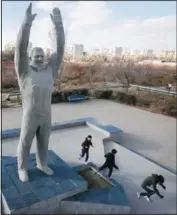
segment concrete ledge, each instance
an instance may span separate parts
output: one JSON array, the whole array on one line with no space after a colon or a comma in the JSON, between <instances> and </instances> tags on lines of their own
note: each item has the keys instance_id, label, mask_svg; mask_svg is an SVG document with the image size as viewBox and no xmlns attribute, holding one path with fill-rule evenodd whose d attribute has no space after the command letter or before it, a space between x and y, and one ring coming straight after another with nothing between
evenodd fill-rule
<instances>
[{"instance_id":1,"label":"concrete ledge","mask_svg":"<svg viewBox=\"0 0 177 215\"><path fill-rule=\"evenodd\" d=\"M88 118L83 118L72 120L65 121L58 123L53 123L52 126L51 130L53 131L55 130L67 128L71 128L76 126L87 125L95 128L109 136L111 134L117 133L118 132L122 132L122 130L113 126L109 125L105 125L94 118L90 117L86 117ZM15 137L19 137L20 135L20 128L14 128L16 129L12 129L2 130L2 139L12 138Z\"/></svg>"},{"instance_id":2,"label":"concrete ledge","mask_svg":"<svg viewBox=\"0 0 177 215\"><path fill-rule=\"evenodd\" d=\"M58 130L61 129L59 130L63 129L75 127L80 126L85 126L86 124L84 121L82 122L75 122L67 123L59 124L57 123L52 125L52 131Z\"/></svg>"},{"instance_id":3,"label":"concrete ledge","mask_svg":"<svg viewBox=\"0 0 177 215\"><path fill-rule=\"evenodd\" d=\"M88 126L93 128L99 131L99 132L103 132L106 135L110 136L112 134L121 132L123 131L119 128L115 127L111 125L105 124L101 122L94 118L90 118L92 117L88 118L87 117L86 123Z\"/></svg>"},{"instance_id":4,"label":"concrete ledge","mask_svg":"<svg viewBox=\"0 0 177 215\"><path fill-rule=\"evenodd\" d=\"M103 143L111 140L112 141L131 151L132 152L137 154L152 162L157 165L158 165L172 173L176 175L177 173L174 171L143 155L129 148L123 146L121 143L123 143L125 134L121 129L110 125L107 125L103 123L92 117L88 117L86 118L81 118L73 120L64 121L59 123L53 123L52 126L52 131L60 129L68 128L72 128L74 126L82 126L87 125L92 128L95 129L100 132L104 133L104 134L108 137L103 139ZM20 136L20 128L14 128L16 129L12 129L2 130L2 133L1 138L4 139L18 137Z\"/></svg>"},{"instance_id":5,"label":"concrete ledge","mask_svg":"<svg viewBox=\"0 0 177 215\"><path fill-rule=\"evenodd\" d=\"M15 128L17 129L12 129L2 130L1 133L1 138L3 139L17 137L20 135L20 128Z\"/></svg>"},{"instance_id":6,"label":"concrete ledge","mask_svg":"<svg viewBox=\"0 0 177 215\"><path fill-rule=\"evenodd\" d=\"M126 206L112 205L94 203L82 202L64 201L66 200L60 202L60 212L63 214L73 214L73 212L75 212L74 214L130 214L131 210L130 207Z\"/></svg>"}]
</instances>

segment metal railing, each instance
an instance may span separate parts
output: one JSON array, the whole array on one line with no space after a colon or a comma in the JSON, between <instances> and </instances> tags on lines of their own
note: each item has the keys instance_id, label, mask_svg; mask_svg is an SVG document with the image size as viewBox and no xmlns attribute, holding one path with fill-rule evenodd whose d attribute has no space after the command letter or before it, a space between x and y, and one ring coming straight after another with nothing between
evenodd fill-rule
<instances>
[{"instance_id":1,"label":"metal railing","mask_svg":"<svg viewBox=\"0 0 177 215\"><path fill-rule=\"evenodd\" d=\"M151 91L155 92L160 93L171 95L177 95L177 92L176 91L172 91L168 90L160 89L153 87L146 86L140 85L130 84L131 87L136 87L137 89ZM104 83L106 84L95 87L92 87L93 89L101 87L102 89L102 87L105 88L103 87L108 88L112 88L123 87L127 87L119 84L113 83Z\"/></svg>"},{"instance_id":2,"label":"metal railing","mask_svg":"<svg viewBox=\"0 0 177 215\"><path fill-rule=\"evenodd\" d=\"M173 95L177 95L177 92L175 91L166 90L160 89L154 87L150 87L139 85L133 85L131 84L130 86L138 88L142 90L147 90L156 92L160 93Z\"/></svg>"}]
</instances>

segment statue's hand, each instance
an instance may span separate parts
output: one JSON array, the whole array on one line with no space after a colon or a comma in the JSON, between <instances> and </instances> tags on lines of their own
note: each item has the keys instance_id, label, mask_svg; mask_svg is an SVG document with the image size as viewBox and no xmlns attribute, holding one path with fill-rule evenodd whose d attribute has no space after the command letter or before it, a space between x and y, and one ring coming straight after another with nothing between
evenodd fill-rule
<instances>
[{"instance_id":1,"label":"statue's hand","mask_svg":"<svg viewBox=\"0 0 177 215\"><path fill-rule=\"evenodd\" d=\"M31 2L26 11L25 18L25 24L31 25L37 14L32 14L32 4Z\"/></svg>"},{"instance_id":2,"label":"statue's hand","mask_svg":"<svg viewBox=\"0 0 177 215\"><path fill-rule=\"evenodd\" d=\"M55 27L56 26L59 24L62 24L62 19L60 11L58 8L55 8L54 7L53 12L54 13L50 14L51 20Z\"/></svg>"}]
</instances>

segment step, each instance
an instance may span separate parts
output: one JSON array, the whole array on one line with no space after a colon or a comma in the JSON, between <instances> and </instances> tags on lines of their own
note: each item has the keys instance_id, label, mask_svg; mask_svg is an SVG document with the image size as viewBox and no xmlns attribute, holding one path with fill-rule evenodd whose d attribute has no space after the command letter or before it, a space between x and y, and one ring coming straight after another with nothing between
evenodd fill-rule
<instances>
[{"instance_id":1,"label":"step","mask_svg":"<svg viewBox=\"0 0 177 215\"><path fill-rule=\"evenodd\" d=\"M92 167L97 165L92 164L92 166L87 165L88 166L79 166L75 168L78 172L83 178L88 181L88 190L84 192L75 195L62 200L60 204L61 204L60 210L62 214L114 214L131 214L131 207L129 201L125 192L121 185L116 181L112 179L110 180L106 179L102 174L96 174L96 169Z\"/></svg>"}]
</instances>

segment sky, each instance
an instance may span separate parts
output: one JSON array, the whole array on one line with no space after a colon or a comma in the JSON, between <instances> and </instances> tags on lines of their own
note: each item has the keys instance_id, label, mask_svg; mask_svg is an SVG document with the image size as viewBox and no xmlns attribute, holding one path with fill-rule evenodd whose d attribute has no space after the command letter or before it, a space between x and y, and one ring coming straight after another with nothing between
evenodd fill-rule
<instances>
[{"instance_id":1,"label":"sky","mask_svg":"<svg viewBox=\"0 0 177 215\"><path fill-rule=\"evenodd\" d=\"M32 13L37 13L31 29L30 41L36 46L45 48L50 47L50 42L48 33L52 26L50 15L54 7L60 8L63 20L67 46L74 44L84 44L85 50L87 51L93 48L101 48L122 47L131 50L146 49L152 49L156 51L176 49L176 1L93 1L34 1L32 5ZM15 43L18 31L23 21L26 9L30 2L28 1L2 1L2 47L9 42Z\"/></svg>"}]
</instances>

